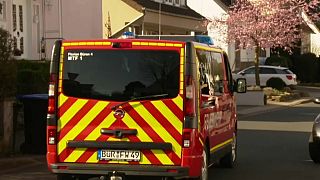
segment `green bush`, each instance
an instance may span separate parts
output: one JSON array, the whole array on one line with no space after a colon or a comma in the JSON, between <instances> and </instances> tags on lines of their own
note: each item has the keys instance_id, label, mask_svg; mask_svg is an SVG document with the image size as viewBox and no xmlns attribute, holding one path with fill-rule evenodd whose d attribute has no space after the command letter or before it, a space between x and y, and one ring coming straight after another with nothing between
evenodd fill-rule
<instances>
[{"instance_id":1,"label":"green bush","mask_svg":"<svg viewBox=\"0 0 320 180\"><path fill-rule=\"evenodd\" d=\"M292 66L292 62L291 61L288 57L275 55L276 56L271 56L266 59L265 65L277 66L286 67L290 68Z\"/></svg>"},{"instance_id":2,"label":"green bush","mask_svg":"<svg viewBox=\"0 0 320 180\"><path fill-rule=\"evenodd\" d=\"M315 54L311 53L307 53L299 56L294 56L293 59L294 68L292 69L295 74L296 74L298 79L303 83L314 83L319 81L319 72L320 74L319 65L319 61Z\"/></svg>"},{"instance_id":3,"label":"green bush","mask_svg":"<svg viewBox=\"0 0 320 180\"><path fill-rule=\"evenodd\" d=\"M270 78L266 83L267 87L271 87L278 90L282 90L284 89L286 85L281 78L272 77L274 78Z\"/></svg>"},{"instance_id":4,"label":"green bush","mask_svg":"<svg viewBox=\"0 0 320 180\"><path fill-rule=\"evenodd\" d=\"M13 58L12 44L12 40L9 32L1 28L0 29L0 80L0 99L14 96L16 92L16 62Z\"/></svg>"},{"instance_id":5,"label":"green bush","mask_svg":"<svg viewBox=\"0 0 320 180\"><path fill-rule=\"evenodd\" d=\"M48 93L49 74L49 70L50 66L49 62L35 61L28 60L24 60L22 61L18 61L17 66L18 64L17 81L17 94L20 95L29 94L44 93Z\"/></svg>"}]
</instances>

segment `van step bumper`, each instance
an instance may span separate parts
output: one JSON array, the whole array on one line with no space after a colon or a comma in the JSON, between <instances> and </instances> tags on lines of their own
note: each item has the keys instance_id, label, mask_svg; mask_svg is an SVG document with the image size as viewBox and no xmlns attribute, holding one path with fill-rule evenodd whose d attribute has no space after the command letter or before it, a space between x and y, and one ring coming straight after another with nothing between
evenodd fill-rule
<instances>
[{"instance_id":1,"label":"van step bumper","mask_svg":"<svg viewBox=\"0 0 320 180\"><path fill-rule=\"evenodd\" d=\"M142 165L121 165L115 164L117 165L111 164L89 164L67 163L58 163L56 164L51 164L51 169L53 173L72 174L79 174L102 175L106 175L111 174L114 172L120 173L126 175L133 176L137 175L142 176L153 176L176 177L189 177L189 168L185 167L177 166L164 166Z\"/></svg>"}]
</instances>

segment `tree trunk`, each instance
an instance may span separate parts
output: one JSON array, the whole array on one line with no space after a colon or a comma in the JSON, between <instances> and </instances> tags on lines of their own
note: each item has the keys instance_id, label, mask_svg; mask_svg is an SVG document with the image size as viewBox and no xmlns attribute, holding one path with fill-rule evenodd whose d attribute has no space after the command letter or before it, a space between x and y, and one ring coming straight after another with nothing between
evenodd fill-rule
<instances>
[{"instance_id":1,"label":"tree trunk","mask_svg":"<svg viewBox=\"0 0 320 180\"><path fill-rule=\"evenodd\" d=\"M255 47L255 72L256 86L260 86L260 77L259 73L260 75L259 68L259 59L260 51L260 47L261 46L257 45Z\"/></svg>"}]
</instances>

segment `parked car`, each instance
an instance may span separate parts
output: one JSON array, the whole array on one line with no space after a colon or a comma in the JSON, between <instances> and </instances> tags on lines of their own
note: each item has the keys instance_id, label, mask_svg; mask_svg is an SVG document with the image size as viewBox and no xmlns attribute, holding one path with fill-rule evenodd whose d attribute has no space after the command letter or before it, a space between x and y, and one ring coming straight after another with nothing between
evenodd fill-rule
<instances>
[{"instance_id":1,"label":"parked car","mask_svg":"<svg viewBox=\"0 0 320 180\"><path fill-rule=\"evenodd\" d=\"M287 68L285 67L273 66L261 65L259 66L260 78L260 86L266 86L267 81L271 78L277 77L282 79L286 86L292 86L297 85L296 75L291 71ZM240 78L245 78L247 82L247 85L250 86L256 85L255 74L255 66L251 66L249 67L244 69L235 74L234 75L235 79Z\"/></svg>"},{"instance_id":2,"label":"parked car","mask_svg":"<svg viewBox=\"0 0 320 180\"><path fill-rule=\"evenodd\" d=\"M319 164L320 162L320 115L319 113L315 120L313 124L312 132L309 139L309 153L311 158L315 163ZM320 104L320 98L315 98L313 103Z\"/></svg>"}]
</instances>

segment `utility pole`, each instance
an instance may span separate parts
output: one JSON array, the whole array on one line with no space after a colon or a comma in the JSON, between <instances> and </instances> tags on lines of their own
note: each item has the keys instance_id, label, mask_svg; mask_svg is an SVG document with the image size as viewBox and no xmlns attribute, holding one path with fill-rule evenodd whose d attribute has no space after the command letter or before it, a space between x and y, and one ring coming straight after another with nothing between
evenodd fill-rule
<instances>
[{"instance_id":1,"label":"utility pole","mask_svg":"<svg viewBox=\"0 0 320 180\"><path fill-rule=\"evenodd\" d=\"M158 29L159 33L158 32L159 36L159 41L161 38L160 39L161 33L161 6L162 2L159 2L159 25Z\"/></svg>"}]
</instances>

